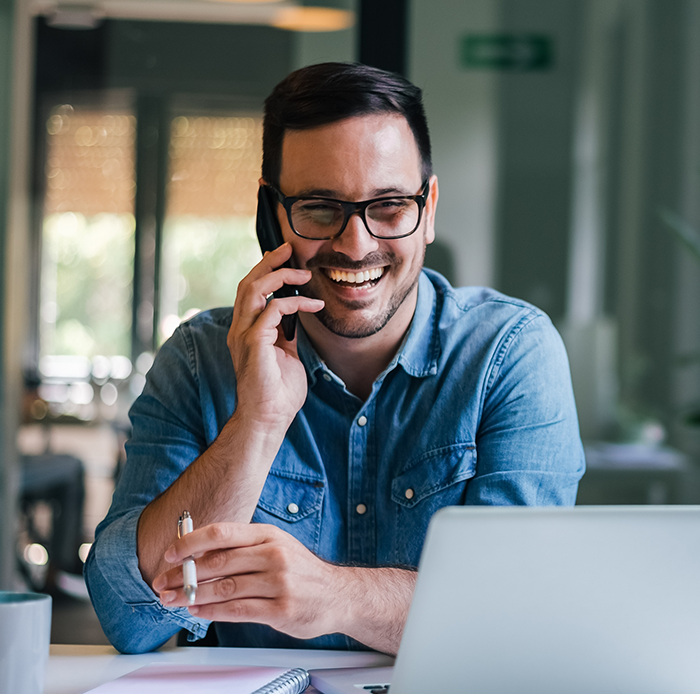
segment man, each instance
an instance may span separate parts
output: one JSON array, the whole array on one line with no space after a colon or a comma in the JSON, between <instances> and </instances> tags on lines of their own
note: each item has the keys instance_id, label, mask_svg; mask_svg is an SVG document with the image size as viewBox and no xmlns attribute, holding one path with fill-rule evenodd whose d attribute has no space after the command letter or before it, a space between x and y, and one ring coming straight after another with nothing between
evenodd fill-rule
<instances>
[{"instance_id":1,"label":"man","mask_svg":"<svg viewBox=\"0 0 700 694\"><path fill-rule=\"evenodd\" d=\"M132 408L133 433L126 466L85 568L87 583L105 632L120 651L154 649L182 627L201 637L212 620L221 645L398 649L415 581L415 572L429 519L439 507L457 504L572 504L584 465L565 351L548 318L534 307L483 288L454 290L439 274L422 271L425 246L433 240L439 183L431 168L429 137L419 89L397 76L360 65L326 64L305 68L284 79L265 103L262 183L278 191L277 213L286 243L265 256L240 284L233 308L205 312L182 326L160 351L143 393ZM188 608L182 580L182 560L194 554L200 583L194 605ZM298 312L297 338L287 343L279 327L282 316ZM194 532L177 541L177 519L186 508L195 520ZM268 299L283 283L300 288L302 296Z\"/></svg>"}]
</instances>

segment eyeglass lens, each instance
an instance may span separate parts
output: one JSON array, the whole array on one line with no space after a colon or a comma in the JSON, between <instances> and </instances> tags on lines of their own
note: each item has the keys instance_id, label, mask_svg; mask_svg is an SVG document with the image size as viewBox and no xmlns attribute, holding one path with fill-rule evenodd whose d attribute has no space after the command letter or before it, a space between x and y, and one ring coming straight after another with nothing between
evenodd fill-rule
<instances>
[{"instance_id":1,"label":"eyeglass lens","mask_svg":"<svg viewBox=\"0 0 700 694\"><path fill-rule=\"evenodd\" d=\"M417 226L420 215L419 203L411 199L395 199L387 198L376 201L367 206L365 213L366 224L373 235L380 237L392 238L410 234ZM344 225L346 212L341 204L328 200L301 199L295 202L291 208L291 219L293 228L297 233L309 238L329 238L338 233Z\"/></svg>"}]
</instances>

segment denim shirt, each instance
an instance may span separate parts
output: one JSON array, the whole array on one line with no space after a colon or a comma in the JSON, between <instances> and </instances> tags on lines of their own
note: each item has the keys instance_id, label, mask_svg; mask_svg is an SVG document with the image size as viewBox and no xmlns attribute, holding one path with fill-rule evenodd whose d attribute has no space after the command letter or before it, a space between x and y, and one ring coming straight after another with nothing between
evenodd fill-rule
<instances>
[{"instance_id":1,"label":"denim shirt","mask_svg":"<svg viewBox=\"0 0 700 694\"><path fill-rule=\"evenodd\" d=\"M447 505L573 505L584 462L566 354L559 336L546 315L532 306L485 288L452 288L440 274L425 270L420 278L416 312L400 350L376 381L365 403L346 389L343 382L323 364L299 326L298 351L308 376L308 395L275 458L252 520L272 524L289 532L320 557L331 562L367 566L417 567L429 520L435 511ZM138 652L154 649L183 627L197 637L204 635L209 623L191 616L185 608L165 608L141 577L136 552L137 521L144 506L165 489L213 442L236 408L236 380L226 342L232 312L230 308L204 312L181 326L159 352L143 392L130 411L134 434L127 446L127 462L116 489L109 513L100 525L84 571L90 594L106 634L119 651ZM216 624L221 645L285 647L360 648L364 647L340 633L301 641L260 624Z\"/></svg>"}]
</instances>

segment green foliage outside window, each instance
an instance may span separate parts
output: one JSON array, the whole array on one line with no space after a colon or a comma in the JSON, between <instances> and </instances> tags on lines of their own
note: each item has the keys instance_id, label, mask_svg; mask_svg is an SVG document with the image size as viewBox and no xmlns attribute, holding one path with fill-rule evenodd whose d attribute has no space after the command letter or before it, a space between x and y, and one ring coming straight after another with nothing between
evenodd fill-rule
<instances>
[{"instance_id":1,"label":"green foliage outside window","mask_svg":"<svg viewBox=\"0 0 700 694\"><path fill-rule=\"evenodd\" d=\"M188 318L197 311L220 306L232 306L235 300L238 283L260 259L261 254L255 233L254 217L206 218L187 216L167 218L165 222L161 290L160 340L167 339L181 320Z\"/></svg>"},{"instance_id":2,"label":"green foliage outside window","mask_svg":"<svg viewBox=\"0 0 700 694\"><path fill-rule=\"evenodd\" d=\"M97 355L129 355L132 308L132 289L134 250L134 217L130 214L103 213L88 217L72 212L50 214L44 218L42 285L42 354L47 355L68 355L92 358Z\"/></svg>"}]
</instances>

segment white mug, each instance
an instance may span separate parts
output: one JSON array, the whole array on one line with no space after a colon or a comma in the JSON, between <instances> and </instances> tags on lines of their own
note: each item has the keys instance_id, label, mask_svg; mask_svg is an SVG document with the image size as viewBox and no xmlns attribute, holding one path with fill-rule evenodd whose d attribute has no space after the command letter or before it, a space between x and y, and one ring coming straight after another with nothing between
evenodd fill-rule
<instances>
[{"instance_id":1,"label":"white mug","mask_svg":"<svg viewBox=\"0 0 700 694\"><path fill-rule=\"evenodd\" d=\"M49 651L52 601L50 596L37 593L24 592L0 591L0 692L16 694L42 694Z\"/></svg>"}]
</instances>

